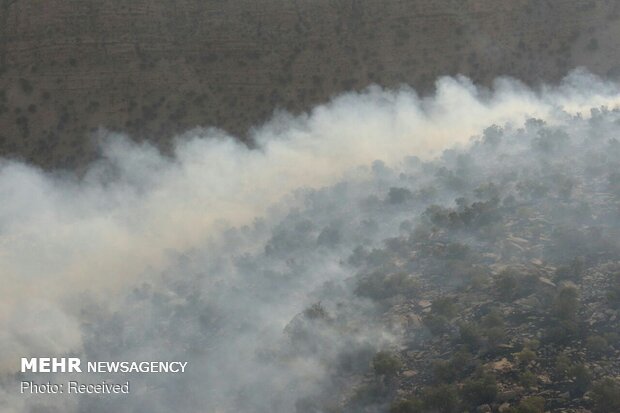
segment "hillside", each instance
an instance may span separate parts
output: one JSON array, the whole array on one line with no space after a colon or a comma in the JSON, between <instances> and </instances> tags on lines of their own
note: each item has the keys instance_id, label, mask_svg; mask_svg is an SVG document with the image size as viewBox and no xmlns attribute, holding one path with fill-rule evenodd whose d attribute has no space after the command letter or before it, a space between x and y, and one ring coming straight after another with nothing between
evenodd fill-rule
<instances>
[{"instance_id":1,"label":"hillside","mask_svg":"<svg viewBox=\"0 0 620 413\"><path fill-rule=\"evenodd\" d=\"M615 139L620 111L594 110L591 119L564 114L548 123L536 118L514 126L490 127L465 148L446 150L439 159L425 162L413 156L394 166L377 161L352 178L324 188L299 190L293 208L239 228L228 227L219 241L210 241L191 250L174 253L167 267L117 296L79 300L84 352L93 359L127 358L145 351L190 359L193 374L164 381L161 388L151 391L149 400L166 410L184 411L334 413L610 413L620 411L620 270L619 181L620 143ZM80 411L99 412L135 408L148 410L141 392L128 398L83 399ZM155 388L158 378L136 377L134 385Z\"/></svg>"},{"instance_id":2,"label":"hillside","mask_svg":"<svg viewBox=\"0 0 620 413\"><path fill-rule=\"evenodd\" d=\"M497 75L510 75L535 85L542 81L557 81L574 66L584 66L601 75L617 75L620 69L620 52L615 43L620 36L620 1L449 0L318 0L314 1L266 0L205 1L31 0L2 0L0 7L0 155L22 158L48 168L82 166L95 155L93 132L102 127L123 132L167 146L174 134L197 126L217 126L247 140L248 129L269 118L275 108L283 108L295 112L307 110L337 94L376 83L390 88L406 84L428 92L437 76L463 74L488 86Z\"/></svg>"}]
</instances>

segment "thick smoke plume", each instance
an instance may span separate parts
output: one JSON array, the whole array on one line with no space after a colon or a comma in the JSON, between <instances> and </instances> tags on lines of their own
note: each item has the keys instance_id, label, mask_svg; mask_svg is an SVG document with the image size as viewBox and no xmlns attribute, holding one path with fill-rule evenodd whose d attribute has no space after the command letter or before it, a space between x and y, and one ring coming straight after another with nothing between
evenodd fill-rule
<instances>
[{"instance_id":1,"label":"thick smoke plume","mask_svg":"<svg viewBox=\"0 0 620 413\"><path fill-rule=\"evenodd\" d=\"M369 250L403 231L403 222L414 223L429 203L420 202L403 208L401 201L432 183L437 166L454 162L443 150L460 147L466 151L472 138L494 124L521 135L526 147L536 132L528 119L534 119L581 140L602 133L610 136L619 131L616 112L590 112L594 108L616 109L620 104L619 86L577 71L557 86L532 90L512 79L498 79L492 91L478 88L465 78L440 78L434 97L420 97L412 90L387 91L374 87L360 93L347 94L298 118L281 113L254 131L255 147L249 148L216 130L195 129L178 138L172 158L163 155L147 144L136 144L121 136L104 133L101 158L81 177L62 172L50 173L16 161L5 160L0 163L0 326L0 408L12 412L46 411L225 412L292 412L309 397L347 390L347 380L342 371L352 375L364 371L374 350L400 345L401 328L381 318L381 308L355 293L352 251ZM132 395L112 398L23 396L17 393L19 357L60 356L70 354L93 360L188 359L190 372L181 376L134 376ZM485 165L485 174L470 180L469 187L501 170L502 164L492 150L476 162ZM436 188L433 203L451 204L455 189ZM607 121L598 123L589 120L594 114Z\"/></svg>"}]
</instances>

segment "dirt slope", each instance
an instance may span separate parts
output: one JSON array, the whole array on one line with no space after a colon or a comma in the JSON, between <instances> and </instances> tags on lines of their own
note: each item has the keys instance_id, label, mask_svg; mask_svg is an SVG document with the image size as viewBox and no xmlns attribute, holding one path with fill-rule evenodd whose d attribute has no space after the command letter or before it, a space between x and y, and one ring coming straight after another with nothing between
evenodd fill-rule
<instances>
[{"instance_id":1,"label":"dirt slope","mask_svg":"<svg viewBox=\"0 0 620 413\"><path fill-rule=\"evenodd\" d=\"M246 139L248 128L268 118L275 108L303 111L335 94L376 83L390 87L405 83L429 92L436 76L461 73L487 85L498 74L516 76L530 83L556 80L580 64L601 75L620 74L620 2L616 0L457 0L177 0L0 0L0 155L24 158L45 167L73 167L82 165L94 156L93 131L100 126L130 132L134 137L150 139L164 146L175 133L199 125L216 125Z\"/></svg>"}]
</instances>

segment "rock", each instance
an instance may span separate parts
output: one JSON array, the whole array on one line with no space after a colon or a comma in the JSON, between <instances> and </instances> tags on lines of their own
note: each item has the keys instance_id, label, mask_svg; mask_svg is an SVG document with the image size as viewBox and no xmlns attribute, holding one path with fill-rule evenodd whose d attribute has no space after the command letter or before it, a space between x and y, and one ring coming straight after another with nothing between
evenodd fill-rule
<instances>
[{"instance_id":1,"label":"rock","mask_svg":"<svg viewBox=\"0 0 620 413\"><path fill-rule=\"evenodd\" d=\"M521 252L525 252L525 248L517 243L508 241L510 242L506 243L515 248Z\"/></svg>"},{"instance_id":2,"label":"rock","mask_svg":"<svg viewBox=\"0 0 620 413\"><path fill-rule=\"evenodd\" d=\"M409 317L409 322L410 326L415 327L417 328L422 326L423 324L421 317L415 314L410 314Z\"/></svg>"},{"instance_id":3,"label":"rock","mask_svg":"<svg viewBox=\"0 0 620 413\"><path fill-rule=\"evenodd\" d=\"M504 413L509 411L510 409L510 404L506 402L505 402L501 404L498 409L499 413Z\"/></svg>"},{"instance_id":4,"label":"rock","mask_svg":"<svg viewBox=\"0 0 620 413\"><path fill-rule=\"evenodd\" d=\"M478 406L476 411L480 413L488 413L492 412L490 405L486 404Z\"/></svg>"},{"instance_id":5,"label":"rock","mask_svg":"<svg viewBox=\"0 0 620 413\"><path fill-rule=\"evenodd\" d=\"M489 365L494 371L499 372L506 372L510 371L514 368L513 367L512 363L507 360L507 358L502 358L501 360L494 362L489 363Z\"/></svg>"},{"instance_id":6,"label":"rock","mask_svg":"<svg viewBox=\"0 0 620 413\"><path fill-rule=\"evenodd\" d=\"M491 259L495 261L499 261L501 257L498 255L494 253L483 253L482 255L484 258Z\"/></svg>"},{"instance_id":7,"label":"rock","mask_svg":"<svg viewBox=\"0 0 620 413\"><path fill-rule=\"evenodd\" d=\"M549 279L545 277L539 277L539 281L544 284L552 287L556 287L556 284L554 283Z\"/></svg>"},{"instance_id":8,"label":"rock","mask_svg":"<svg viewBox=\"0 0 620 413\"><path fill-rule=\"evenodd\" d=\"M514 302L516 305L530 309L535 309L540 307L540 302L533 294L528 297L523 298L518 300Z\"/></svg>"},{"instance_id":9,"label":"rock","mask_svg":"<svg viewBox=\"0 0 620 413\"><path fill-rule=\"evenodd\" d=\"M518 237L512 236L508 236L507 239L513 242L521 245L525 245L529 244L529 241L525 239Z\"/></svg>"},{"instance_id":10,"label":"rock","mask_svg":"<svg viewBox=\"0 0 620 413\"><path fill-rule=\"evenodd\" d=\"M540 374L542 375L538 375L538 381L544 384L548 384L552 383L552 382L549 376L545 374Z\"/></svg>"},{"instance_id":11,"label":"rock","mask_svg":"<svg viewBox=\"0 0 620 413\"><path fill-rule=\"evenodd\" d=\"M514 390L509 390L501 392L497 395L497 400L501 402L504 402L514 400L518 397L518 392Z\"/></svg>"}]
</instances>

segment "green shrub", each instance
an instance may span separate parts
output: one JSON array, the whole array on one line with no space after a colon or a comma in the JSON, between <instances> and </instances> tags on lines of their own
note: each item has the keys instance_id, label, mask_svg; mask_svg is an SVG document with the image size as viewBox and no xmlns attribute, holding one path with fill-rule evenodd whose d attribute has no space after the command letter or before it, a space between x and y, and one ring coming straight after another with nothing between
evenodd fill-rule
<instances>
[{"instance_id":1,"label":"green shrub","mask_svg":"<svg viewBox=\"0 0 620 413\"><path fill-rule=\"evenodd\" d=\"M529 371L527 371L519 375L519 383L524 387L529 389L530 388L534 387L537 383L537 379L536 375Z\"/></svg>"},{"instance_id":2,"label":"green shrub","mask_svg":"<svg viewBox=\"0 0 620 413\"><path fill-rule=\"evenodd\" d=\"M567 345L577 338L584 332L580 330L579 325L576 320L557 320L557 322L548 329L545 335L545 341L557 345Z\"/></svg>"},{"instance_id":3,"label":"green shrub","mask_svg":"<svg viewBox=\"0 0 620 413\"><path fill-rule=\"evenodd\" d=\"M482 318L481 324L486 328L491 328L504 327L504 317L502 313L495 309L492 309L487 315Z\"/></svg>"},{"instance_id":4,"label":"green shrub","mask_svg":"<svg viewBox=\"0 0 620 413\"><path fill-rule=\"evenodd\" d=\"M555 367L554 369L556 374L561 378L565 378L569 374L571 367L572 369L572 364L570 359L566 353L560 353L556 358L555 363Z\"/></svg>"},{"instance_id":5,"label":"green shrub","mask_svg":"<svg viewBox=\"0 0 620 413\"><path fill-rule=\"evenodd\" d=\"M398 357L394 354L390 352L386 351L380 351L373 357L372 364L374 370L377 375L395 376L402 367L402 363Z\"/></svg>"},{"instance_id":6,"label":"green shrub","mask_svg":"<svg viewBox=\"0 0 620 413\"><path fill-rule=\"evenodd\" d=\"M589 389L592 380L591 375L588 369L582 364L577 364L572 367L569 371L569 376L573 377L573 389L576 393L581 394L585 393Z\"/></svg>"},{"instance_id":7,"label":"green shrub","mask_svg":"<svg viewBox=\"0 0 620 413\"><path fill-rule=\"evenodd\" d=\"M545 399L539 396L531 396L533 397L524 398L519 404L516 410L517 413L544 413L545 405Z\"/></svg>"},{"instance_id":8,"label":"green shrub","mask_svg":"<svg viewBox=\"0 0 620 413\"><path fill-rule=\"evenodd\" d=\"M554 311L555 315L562 320L575 320L576 318L579 304L578 291L574 286L565 286L560 290L553 303Z\"/></svg>"},{"instance_id":9,"label":"green shrub","mask_svg":"<svg viewBox=\"0 0 620 413\"><path fill-rule=\"evenodd\" d=\"M606 353L609 348L608 344L604 337L598 336L590 336L586 341L586 348L588 352L595 356L600 356Z\"/></svg>"},{"instance_id":10,"label":"green shrub","mask_svg":"<svg viewBox=\"0 0 620 413\"><path fill-rule=\"evenodd\" d=\"M450 362L446 360L435 360L432 364L433 371L433 375L435 380L440 383L452 383L457 379L457 375L455 370Z\"/></svg>"},{"instance_id":11,"label":"green shrub","mask_svg":"<svg viewBox=\"0 0 620 413\"><path fill-rule=\"evenodd\" d=\"M452 385L441 385L433 387L429 387L425 389L422 396L422 400L424 405L425 411L428 411L444 413L455 413L459 412L460 401L457 389Z\"/></svg>"},{"instance_id":12,"label":"green shrub","mask_svg":"<svg viewBox=\"0 0 620 413\"><path fill-rule=\"evenodd\" d=\"M392 403L390 407L390 413L422 413L424 410L424 403L420 400L416 398L407 398L409 399L398 400Z\"/></svg>"},{"instance_id":13,"label":"green shrub","mask_svg":"<svg viewBox=\"0 0 620 413\"><path fill-rule=\"evenodd\" d=\"M387 395L387 390L386 386L379 381L374 381L372 382L361 386L356 389L350 401L352 405L357 405L361 406L368 405L384 401Z\"/></svg>"},{"instance_id":14,"label":"green shrub","mask_svg":"<svg viewBox=\"0 0 620 413\"><path fill-rule=\"evenodd\" d=\"M482 335L478 327L475 323L461 323L459 326L459 342L465 345L471 350L477 350L480 346L482 339Z\"/></svg>"},{"instance_id":15,"label":"green shrub","mask_svg":"<svg viewBox=\"0 0 620 413\"><path fill-rule=\"evenodd\" d=\"M597 413L620 412L620 382L611 378L606 378L594 384L592 388L592 396L595 407L595 412Z\"/></svg>"},{"instance_id":16,"label":"green shrub","mask_svg":"<svg viewBox=\"0 0 620 413\"><path fill-rule=\"evenodd\" d=\"M524 347L528 348L532 350L536 350L540 345L540 344L539 340L535 339L524 340Z\"/></svg>"},{"instance_id":17,"label":"green shrub","mask_svg":"<svg viewBox=\"0 0 620 413\"><path fill-rule=\"evenodd\" d=\"M511 272L503 271L500 275L495 284L495 286L501 299L507 300L511 300L516 297L516 293L518 286L517 277Z\"/></svg>"},{"instance_id":18,"label":"green shrub","mask_svg":"<svg viewBox=\"0 0 620 413\"><path fill-rule=\"evenodd\" d=\"M608 294L607 292L607 297L610 305L615 308L620 308L620 272L611 275L610 280L610 286ZM618 191L620 194L620 184L617 184L619 189ZM617 174L620 176L620 173Z\"/></svg>"},{"instance_id":19,"label":"green shrub","mask_svg":"<svg viewBox=\"0 0 620 413\"><path fill-rule=\"evenodd\" d=\"M526 346L523 350L516 354L517 360L522 364L528 364L531 362L536 360L537 356L535 352Z\"/></svg>"},{"instance_id":20,"label":"green shrub","mask_svg":"<svg viewBox=\"0 0 620 413\"><path fill-rule=\"evenodd\" d=\"M408 295L415 294L419 287L417 281L408 274L401 272L390 274L384 274L380 272L376 272L363 277L358 281L355 293L360 296L370 298L374 300L381 300L389 298L399 294L403 294Z\"/></svg>"},{"instance_id":21,"label":"green shrub","mask_svg":"<svg viewBox=\"0 0 620 413\"><path fill-rule=\"evenodd\" d=\"M564 280L570 280L577 281L581 278L585 267L583 258L574 258L569 265L559 267L556 271L556 275L559 279Z\"/></svg>"},{"instance_id":22,"label":"green shrub","mask_svg":"<svg viewBox=\"0 0 620 413\"><path fill-rule=\"evenodd\" d=\"M495 287L500 299L507 301L512 301L518 298L526 296L534 292L538 277L532 273L521 273L513 268L509 268L502 271L496 279L495 282Z\"/></svg>"},{"instance_id":23,"label":"green shrub","mask_svg":"<svg viewBox=\"0 0 620 413\"><path fill-rule=\"evenodd\" d=\"M436 381L440 383L451 383L464 377L477 366L478 362L471 353L464 349L457 351L450 360L435 360L433 363L433 374Z\"/></svg>"},{"instance_id":24,"label":"green shrub","mask_svg":"<svg viewBox=\"0 0 620 413\"><path fill-rule=\"evenodd\" d=\"M485 334L489 348L493 349L497 348L500 344L504 343L506 339L506 334L504 328L500 327L494 327L487 330Z\"/></svg>"},{"instance_id":25,"label":"green shrub","mask_svg":"<svg viewBox=\"0 0 620 413\"><path fill-rule=\"evenodd\" d=\"M449 297L440 297L436 299L432 302L431 309L433 314L443 316L447 318L451 318L457 315L457 309L454 303L454 299Z\"/></svg>"},{"instance_id":26,"label":"green shrub","mask_svg":"<svg viewBox=\"0 0 620 413\"><path fill-rule=\"evenodd\" d=\"M476 377L468 380L464 382L461 392L462 398L469 406L474 407L487 403L492 403L497 395L498 389L496 381L493 375L487 373L483 373Z\"/></svg>"},{"instance_id":27,"label":"green shrub","mask_svg":"<svg viewBox=\"0 0 620 413\"><path fill-rule=\"evenodd\" d=\"M423 318L423 323L429 330L433 335L441 335L445 333L449 330L449 322L446 317L429 314Z\"/></svg>"}]
</instances>

